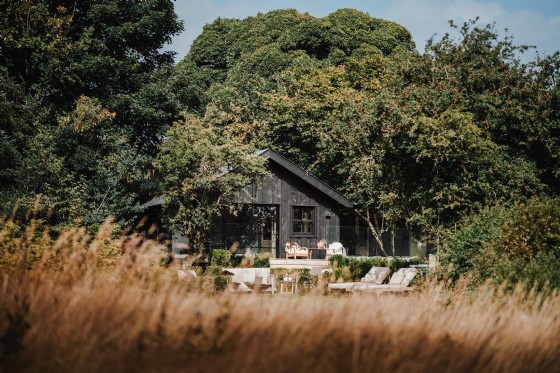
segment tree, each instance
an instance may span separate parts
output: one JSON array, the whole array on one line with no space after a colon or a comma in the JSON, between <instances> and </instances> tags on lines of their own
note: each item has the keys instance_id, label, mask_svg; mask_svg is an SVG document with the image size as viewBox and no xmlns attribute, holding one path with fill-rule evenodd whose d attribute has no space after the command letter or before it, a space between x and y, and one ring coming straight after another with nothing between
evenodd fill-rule
<instances>
[{"instance_id":1,"label":"tree","mask_svg":"<svg viewBox=\"0 0 560 373\"><path fill-rule=\"evenodd\" d=\"M405 63L396 82L399 96L398 109L413 119L408 130L407 151L414 154L418 174L426 176L425 183L419 184L412 200L417 206L411 206L409 220L417 222L426 230L436 231L450 226L470 213L501 200L523 200L557 188L550 177L544 177L544 167L558 163L555 154L558 136L553 129L557 127L550 87L539 82L535 77L544 72L534 64L529 67L522 65L517 56L527 48L514 46L511 37L501 38L491 25L482 28L476 27L476 19L459 27L451 23L453 29L459 31L459 40L454 40L447 34L438 42L429 41L426 54Z\"/></svg>"},{"instance_id":2,"label":"tree","mask_svg":"<svg viewBox=\"0 0 560 373\"><path fill-rule=\"evenodd\" d=\"M514 55L519 49L513 45L510 38L501 41L492 27L478 28L467 22L460 30L461 40L455 41L447 34L440 42L428 44L426 55L402 54L376 73L379 83L377 92L370 93L366 90L350 93L340 112L333 111L328 126L322 128L318 150L320 162L339 172L343 190L363 208L358 212L370 226L373 235L381 246L381 235L397 223L417 228L439 242L442 232L470 214L500 201L523 200L556 188L549 165L558 163L555 153L558 138L554 94L554 58L548 60L549 72L534 68L530 70L520 64ZM538 83L542 73L545 83ZM351 68L364 71L359 65Z\"/></svg>"},{"instance_id":3,"label":"tree","mask_svg":"<svg viewBox=\"0 0 560 373\"><path fill-rule=\"evenodd\" d=\"M145 173L167 128L179 114L177 103L168 88L167 81L172 69L173 52L162 52L161 47L183 28L173 10L173 2L166 0L152 0L137 2L114 0L91 1L87 0L25 1L1 0L3 15L0 21L0 63L12 80L21 85L26 96L33 96L40 104L36 110L41 113L40 122L28 135L33 149L13 169L11 183L2 184L4 195L31 201L41 194L44 207L53 209L53 223L69 223L78 216L87 224L100 224L109 214L117 216L119 223L126 224L132 221L145 184ZM115 113L109 118L102 118L102 112ZM92 117L83 116L87 111Z\"/></svg>"},{"instance_id":4,"label":"tree","mask_svg":"<svg viewBox=\"0 0 560 373\"><path fill-rule=\"evenodd\" d=\"M203 32L194 42L187 56L179 63L176 73L176 80L184 83L176 86L179 96L183 98L184 109L200 114L204 113L206 105L215 101L213 93L221 91L212 89L213 85L224 86L234 92L234 96L252 98L235 103L244 103L258 97L260 92L268 92L273 88L278 74L292 67L292 61L305 58L319 67L340 66L351 60L355 62L363 58L370 58L369 52L374 51L383 57L414 49L414 44L409 32L401 26L394 23L371 17L365 13L350 9L341 9L323 18L316 18L306 14L301 14L294 10L278 10L241 20L225 19L218 19L204 28ZM257 103L255 110L249 111L250 119L262 117ZM230 110L226 105L222 110Z\"/></svg>"},{"instance_id":5,"label":"tree","mask_svg":"<svg viewBox=\"0 0 560 373\"><path fill-rule=\"evenodd\" d=\"M30 145L29 141L35 132L34 123L36 114L38 114L38 103L30 97L26 96L23 88L10 77L5 70L0 68L0 185L7 186L14 185L16 174L16 169L18 165L29 151Z\"/></svg>"},{"instance_id":6,"label":"tree","mask_svg":"<svg viewBox=\"0 0 560 373\"><path fill-rule=\"evenodd\" d=\"M257 182L267 174L263 158L253 155L255 149L242 143L217 125L221 120L220 113L213 112L202 118L188 114L183 121L176 122L169 131L155 162L160 178L160 190L166 197L164 208L168 223L190 238L201 251L204 247L204 239L208 232L213 218L225 210L234 211L238 207L232 201L232 197L245 186L253 182Z\"/></svg>"}]
</instances>

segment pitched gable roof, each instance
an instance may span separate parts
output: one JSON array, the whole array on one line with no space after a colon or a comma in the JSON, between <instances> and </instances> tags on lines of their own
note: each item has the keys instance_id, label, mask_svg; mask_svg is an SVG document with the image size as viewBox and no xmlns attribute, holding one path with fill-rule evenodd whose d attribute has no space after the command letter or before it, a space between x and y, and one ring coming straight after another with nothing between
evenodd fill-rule
<instances>
[{"instance_id":1,"label":"pitched gable roof","mask_svg":"<svg viewBox=\"0 0 560 373\"><path fill-rule=\"evenodd\" d=\"M337 191L314 176L309 174L303 169L286 158L279 153L271 149L263 149L256 152L254 155L274 162L313 187L317 189L344 207L350 208L354 207L355 203L345 197ZM165 196L158 196L140 206L142 208L146 208L164 204Z\"/></svg>"},{"instance_id":2,"label":"pitched gable roof","mask_svg":"<svg viewBox=\"0 0 560 373\"><path fill-rule=\"evenodd\" d=\"M340 193L317 178L309 174L303 169L286 158L279 153L271 149L263 149L256 152L256 155L260 156L279 165L301 179L328 196L343 206L350 208L355 206L354 202L346 198Z\"/></svg>"}]
</instances>

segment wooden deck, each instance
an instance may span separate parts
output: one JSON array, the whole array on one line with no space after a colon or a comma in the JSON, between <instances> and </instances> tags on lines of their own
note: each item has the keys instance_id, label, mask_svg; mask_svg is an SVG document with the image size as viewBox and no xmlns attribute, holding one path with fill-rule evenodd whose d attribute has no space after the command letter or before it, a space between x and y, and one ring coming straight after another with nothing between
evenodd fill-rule
<instances>
[{"instance_id":1,"label":"wooden deck","mask_svg":"<svg viewBox=\"0 0 560 373\"><path fill-rule=\"evenodd\" d=\"M307 268L312 269L310 268L320 267L324 268L329 265L329 261L324 259L282 259L270 258L270 268L295 268L293 269Z\"/></svg>"}]
</instances>

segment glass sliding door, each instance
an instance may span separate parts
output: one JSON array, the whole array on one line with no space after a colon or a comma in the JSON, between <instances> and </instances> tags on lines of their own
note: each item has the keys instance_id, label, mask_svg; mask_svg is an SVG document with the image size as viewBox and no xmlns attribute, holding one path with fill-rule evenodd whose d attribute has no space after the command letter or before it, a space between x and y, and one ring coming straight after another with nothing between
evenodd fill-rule
<instances>
[{"instance_id":1,"label":"glass sliding door","mask_svg":"<svg viewBox=\"0 0 560 373\"><path fill-rule=\"evenodd\" d=\"M244 205L236 215L230 214L224 214L223 229L224 243L229 247L235 242L239 243L238 250L243 250L250 248L254 253L269 252L273 258L277 255L278 243L278 209L277 205Z\"/></svg>"}]
</instances>

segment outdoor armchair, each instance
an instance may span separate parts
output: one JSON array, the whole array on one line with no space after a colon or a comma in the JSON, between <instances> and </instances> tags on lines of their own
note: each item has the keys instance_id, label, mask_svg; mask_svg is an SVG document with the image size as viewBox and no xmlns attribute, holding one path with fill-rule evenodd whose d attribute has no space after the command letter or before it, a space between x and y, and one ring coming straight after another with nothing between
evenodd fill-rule
<instances>
[{"instance_id":1,"label":"outdoor armchair","mask_svg":"<svg viewBox=\"0 0 560 373\"><path fill-rule=\"evenodd\" d=\"M270 268L223 268L222 275L231 275L230 290L238 292L258 292L262 291L275 293L276 289L276 277L270 272Z\"/></svg>"},{"instance_id":2,"label":"outdoor armchair","mask_svg":"<svg viewBox=\"0 0 560 373\"><path fill-rule=\"evenodd\" d=\"M339 242L334 242L330 244L326 250L326 259L328 259L333 255L345 255L345 249L341 243Z\"/></svg>"}]
</instances>

